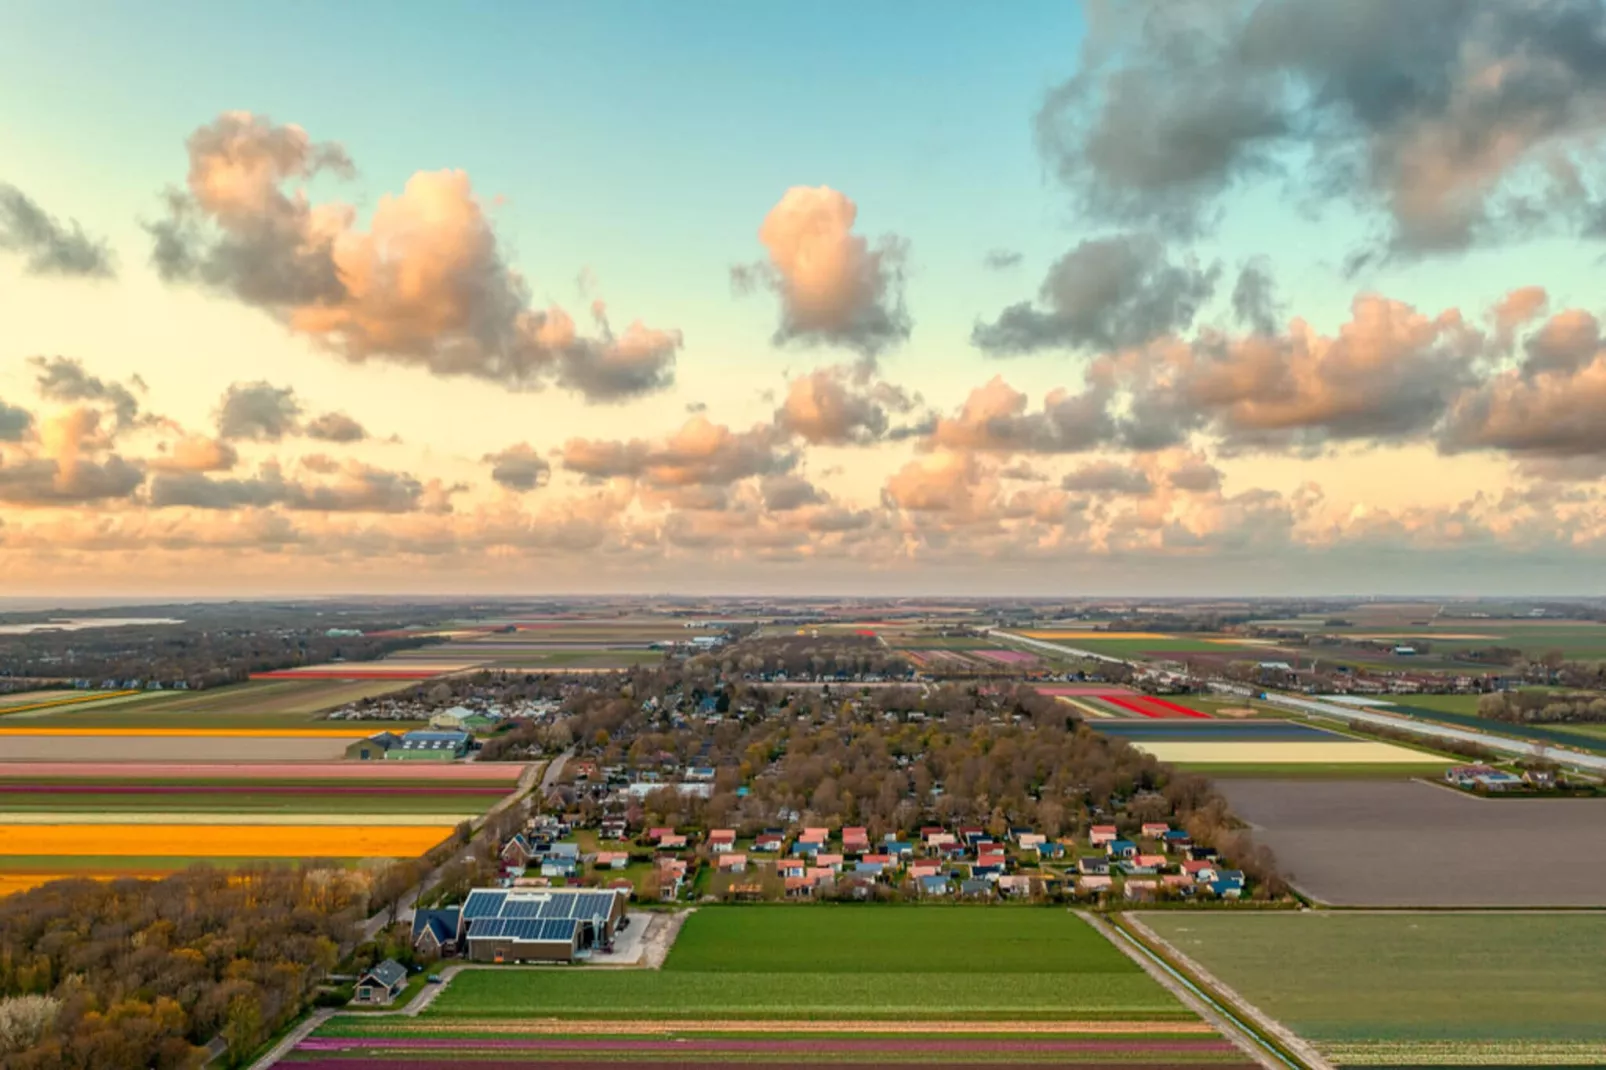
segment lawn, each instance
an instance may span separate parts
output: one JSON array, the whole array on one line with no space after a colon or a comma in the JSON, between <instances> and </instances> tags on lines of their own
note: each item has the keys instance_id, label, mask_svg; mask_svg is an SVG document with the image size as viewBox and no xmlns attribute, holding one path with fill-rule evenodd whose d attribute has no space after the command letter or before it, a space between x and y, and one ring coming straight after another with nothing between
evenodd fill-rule
<instances>
[{"instance_id":1,"label":"lawn","mask_svg":"<svg viewBox=\"0 0 1606 1070\"><path fill-rule=\"evenodd\" d=\"M461 973L426 1013L431 1018L521 1017L634 1018L952 1019L1185 1018L1192 1016L1130 960L1073 914L1061 910L947 907L820 906L814 907L713 907L697 911L688 920L661 971L484 970Z\"/></svg>"},{"instance_id":2,"label":"lawn","mask_svg":"<svg viewBox=\"0 0 1606 1070\"><path fill-rule=\"evenodd\" d=\"M1598 1065L1606 1032L1601 1000L1606 988L1606 913L1382 913L1378 912L1206 913L1153 912L1140 915L1143 922L1251 1003L1314 1043L1341 1064L1426 1065L1462 1046L1479 1045L1480 1060L1463 1050L1463 1065L1509 1052L1505 1065L1535 1065L1531 1044L1578 1045L1572 1065Z\"/></svg>"}]
</instances>

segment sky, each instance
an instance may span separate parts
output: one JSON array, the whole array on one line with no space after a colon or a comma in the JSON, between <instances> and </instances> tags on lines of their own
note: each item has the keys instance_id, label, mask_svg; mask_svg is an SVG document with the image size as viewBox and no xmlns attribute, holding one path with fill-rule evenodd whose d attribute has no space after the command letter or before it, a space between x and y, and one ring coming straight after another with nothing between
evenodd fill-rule
<instances>
[{"instance_id":1,"label":"sky","mask_svg":"<svg viewBox=\"0 0 1606 1070\"><path fill-rule=\"evenodd\" d=\"M22 597L379 593L1350 594L1601 594L1606 571L1606 359L1596 318L1606 234L1606 15L1599 0L1184 0L1010 5L478 4L449 12L422 4L13 3L0 6L0 593Z\"/></svg>"}]
</instances>

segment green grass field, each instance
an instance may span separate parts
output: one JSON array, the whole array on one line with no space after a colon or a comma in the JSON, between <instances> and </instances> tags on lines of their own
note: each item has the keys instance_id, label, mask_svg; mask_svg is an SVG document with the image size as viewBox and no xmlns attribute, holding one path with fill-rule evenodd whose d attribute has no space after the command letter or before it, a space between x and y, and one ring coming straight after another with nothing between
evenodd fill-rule
<instances>
[{"instance_id":1,"label":"green grass field","mask_svg":"<svg viewBox=\"0 0 1606 1070\"><path fill-rule=\"evenodd\" d=\"M661 971L484 970L461 973L424 1015L429 1018L528 1017L950 1019L1188 1018L1192 1016L1116 948L1072 913L1061 910L906 906L716 907L697 911L688 920Z\"/></svg>"},{"instance_id":2,"label":"green grass field","mask_svg":"<svg viewBox=\"0 0 1606 1070\"><path fill-rule=\"evenodd\" d=\"M1238 913L1146 912L1140 920L1252 1004L1312 1042L1340 1065L1466 1065L1492 1058L1488 1065L1541 1065L1539 1045L1562 1046L1574 1066L1594 1066L1606 1061L1606 1013L1601 1013L1606 989L1606 912L1573 913L1365 912Z\"/></svg>"}]
</instances>

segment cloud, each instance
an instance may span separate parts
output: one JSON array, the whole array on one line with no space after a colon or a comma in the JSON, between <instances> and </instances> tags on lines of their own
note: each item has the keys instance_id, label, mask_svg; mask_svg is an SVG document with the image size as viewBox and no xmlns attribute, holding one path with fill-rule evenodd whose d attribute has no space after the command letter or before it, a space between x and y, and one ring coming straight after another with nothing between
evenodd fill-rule
<instances>
[{"instance_id":1,"label":"cloud","mask_svg":"<svg viewBox=\"0 0 1606 1070\"><path fill-rule=\"evenodd\" d=\"M164 454L148 461L147 466L154 471L165 472L202 472L223 471L231 469L238 462L238 453L232 445L223 440L202 435L185 434L170 446L164 445Z\"/></svg>"},{"instance_id":2,"label":"cloud","mask_svg":"<svg viewBox=\"0 0 1606 1070\"><path fill-rule=\"evenodd\" d=\"M144 472L139 466L114 455L101 462L74 456L63 458L36 456L0 459L0 500L9 504L29 506L77 505L130 497L144 482Z\"/></svg>"},{"instance_id":3,"label":"cloud","mask_svg":"<svg viewBox=\"0 0 1606 1070\"><path fill-rule=\"evenodd\" d=\"M152 479L149 496L153 508L183 507L212 510L282 506L293 511L401 513L450 511L449 497L459 488L444 488L437 480L426 484L411 475L348 462L331 483L308 483L287 479L277 463L264 464L255 477L220 479L193 472L161 472Z\"/></svg>"},{"instance_id":4,"label":"cloud","mask_svg":"<svg viewBox=\"0 0 1606 1070\"><path fill-rule=\"evenodd\" d=\"M491 479L499 485L513 491L526 492L545 485L550 477L551 465L526 443L518 443L496 453L486 455L482 460L492 464Z\"/></svg>"},{"instance_id":5,"label":"cloud","mask_svg":"<svg viewBox=\"0 0 1606 1070\"><path fill-rule=\"evenodd\" d=\"M800 476L788 474L765 477L761 482L760 487L765 508L773 512L787 512L826 501L826 497L808 480Z\"/></svg>"},{"instance_id":6,"label":"cloud","mask_svg":"<svg viewBox=\"0 0 1606 1070\"><path fill-rule=\"evenodd\" d=\"M1591 360L1581 362L1570 352L1567 360L1535 366L1531 357L1526 367L1504 371L1462 397L1448 417L1439 445L1448 453L1490 448L1514 454L1557 457L1606 456L1606 350L1597 349Z\"/></svg>"},{"instance_id":7,"label":"cloud","mask_svg":"<svg viewBox=\"0 0 1606 1070\"><path fill-rule=\"evenodd\" d=\"M987 252L983 259L983 265L989 269L1002 271L1011 269L1020 265L1024 259L1024 254L1018 251L1000 248L995 248Z\"/></svg>"},{"instance_id":8,"label":"cloud","mask_svg":"<svg viewBox=\"0 0 1606 1070\"><path fill-rule=\"evenodd\" d=\"M1284 311L1276 296L1275 283L1265 263L1253 261L1242 266L1231 295L1231 303L1234 316L1241 325L1261 334L1274 334Z\"/></svg>"},{"instance_id":9,"label":"cloud","mask_svg":"<svg viewBox=\"0 0 1606 1070\"><path fill-rule=\"evenodd\" d=\"M1022 302L1006 307L993 322L975 324L971 341L992 355L1011 355L1053 348L1097 350L1139 345L1161 335L1188 328L1201 305L1212 296L1219 271L1217 267L1202 268L1192 262L1170 263L1160 242L1152 236L1130 234L1084 241L1054 263L1039 289L1038 303Z\"/></svg>"},{"instance_id":10,"label":"cloud","mask_svg":"<svg viewBox=\"0 0 1606 1070\"><path fill-rule=\"evenodd\" d=\"M919 403L899 388L884 381L869 383L859 369L838 367L818 370L792 380L788 385L786 395L774 418L777 426L814 444L842 445L868 443L883 437L889 432L890 414L906 414Z\"/></svg>"},{"instance_id":11,"label":"cloud","mask_svg":"<svg viewBox=\"0 0 1606 1070\"><path fill-rule=\"evenodd\" d=\"M74 358L34 356L27 362L37 369L36 388L44 400L68 403L84 401L108 403L116 418L118 429L125 429L139 422L141 403L130 388L121 383L109 382L87 373L81 361ZM142 391L145 385L136 377L132 383Z\"/></svg>"},{"instance_id":12,"label":"cloud","mask_svg":"<svg viewBox=\"0 0 1606 1070\"><path fill-rule=\"evenodd\" d=\"M1100 461L1086 464L1062 477L1060 485L1063 490L1077 493L1143 495L1151 493L1154 488L1147 474L1142 469L1107 461Z\"/></svg>"},{"instance_id":13,"label":"cloud","mask_svg":"<svg viewBox=\"0 0 1606 1070\"><path fill-rule=\"evenodd\" d=\"M735 432L700 415L691 417L666 440L656 443L640 440L600 440L570 439L561 452L566 469L597 479L627 478L644 480L649 486L663 488L696 485L726 485L751 476L775 474L791 470L797 457L785 448L772 425L758 425L746 432Z\"/></svg>"},{"instance_id":14,"label":"cloud","mask_svg":"<svg viewBox=\"0 0 1606 1070\"><path fill-rule=\"evenodd\" d=\"M884 496L887 505L910 512L971 515L985 510L997 488L985 479L985 473L971 453L945 451L909 461L886 481Z\"/></svg>"},{"instance_id":15,"label":"cloud","mask_svg":"<svg viewBox=\"0 0 1606 1070\"><path fill-rule=\"evenodd\" d=\"M950 450L1037 453L1072 453L1091 450L1114 440L1118 429L1107 408L1108 395L1096 388L1076 395L1060 389L1047 394L1042 411L1028 412L1029 399L998 376L970 393L956 417L938 417L925 444Z\"/></svg>"},{"instance_id":16,"label":"cloud","mask_svg":"<svg viewBox=\"0 0 1606 1070\"><path fill-rule=\"evenodd\" d=\"M1211 227L1228 191L1261 177L1282 177L1318 198L1342 198L1379 213L1387 223L1389 248L1411 254L1459 248L1478 240L1537 232L1552 224L1577 231L1599 211L1591 197L1606 121L1606 26L1595 0L1414 0L1403 5L1392 0L1255 0L1237 5L1135 0L1094 5L1077 74L1051 92L1036 120L1039 146L1080 207L1094 217L1120 223L1137 221L1182 235Z\"/></svg>"},{"instance_id":17,"label":"cloud","mask_svg":"<svg viewBox=\"0 0 1606 1070\"><path fill-rule=\"evenodd\" d=\"M368 437L367 432L360 422L345 413L339 412L329 412L321 415L308 422L302 429L303 434L312 439L337 443L347 443L361 441Z\"/></svg>"},{"instance_id":18,"label":"cloud","mask_svg":"<svg viewBox=\"0 0 1606 1070\"><path fill-rule=\"evenodd\" d=\"M24 270L31 275L109 278L115 274L110 249L104 240L89 237L75 220L64 224L48 214L35 202L16 187L0 181L0 249L19 254L25 258Z\"/></svg>"},{"instance_id":19,"label":"cloud","mask_svg":"<svg viewBox=\"0 0 1606 1070\"><path fill-rule=\"evenodd\" d=\"M790 188L765 218L758 237L768 251L769 262L732 268L732 283L741 291L761 285L774 291L781 301L781 320L773 340L778 345L795 341L843 346L871 357L909 338L912 326L903 301L903 266L907 249L904 241L888 235L873 245L863 236L852 233L858 208L848 196L824 186Z\"/></svg>"},{"instance_id":20,"label":"cloud","mask_svg":"<svg viewBox=\"0 0 1606 1070\"><path fill-rule=\"evenodd\" d=\"M9 405L0 399L0 442L20 442L29 435L34 425L34 415L25 408Z\"/></svg>"},{"instance_id":21,"label":"cloud","mask_svg":"<svg viewBox=\"0 0 1606 1070\"><path fill-rule=\"evenodd\" d=\"M465 172L416 172L399 194L382 196L366 231L358 228L355 209L340 203L313 204L303 188L285 189L326 172L348 176L352 163L339 145L312 142L303 129L242 112L229 112L192 134L187 144L191 164L185 189L168 194L166 217L151 226L155 265L166 280L204 285L271 313L293 331L351 362L381 360L422 368L436 375L476 377L513 389L534 389L553 382L595 401L615 401L660 389L670 383L681 334L633 323L616 336L599 301L592 306L598 334L589 338L578 335L573 318L561 308L532 309L527 282L506 264L496 235Z\"/></svg>"},{"instance_id":22,"label":"cloud","mask_svg":"<svg viewBox=\"0 0 1606 1070\"><path fill-rule=\"evenodd\" d=\"M1124 437L1136 447L1157 448L1182 441L1194 429L1208 429L1229 448L1240 450L1311 450L1339 440L1399 441L1426 436L1461 392L1475 381L1475 366L1486 341L1452 309L1430 319L1405 303L1364 294L1353 301L1351 319L1332 336L1324 336L1302 320L1294 320L1285 334L1232 336L1209 331L1190 341L1168 338L1108 366L1132 391Z\"/></svg>"},{"instance_id":23,"label":"cloud","mask_svg":"<svg viewBox=\"0 0 1606 1070\"><path fill-rule=\"evenodd\" d=\"M233 383L227 389L216 412L219 437L226 440L277 441L300 430L299 417L303 409L292 387L275 387L264 380L251 383Z\"/></svg>"},{"instance_id":24,"label":"cloud","mask_svg":"<svg viewBox=\"0 0 1606 1070\"><path fill-rule=\"evenodd\" d=\"M1168 486L1181 491L1193 493L1206 493L1219 491L1222 481L1222 471L1202 457L1194 455L1184 458L1180 463L1164 471L1164 479Z\"/></svg>"}]
</instances>

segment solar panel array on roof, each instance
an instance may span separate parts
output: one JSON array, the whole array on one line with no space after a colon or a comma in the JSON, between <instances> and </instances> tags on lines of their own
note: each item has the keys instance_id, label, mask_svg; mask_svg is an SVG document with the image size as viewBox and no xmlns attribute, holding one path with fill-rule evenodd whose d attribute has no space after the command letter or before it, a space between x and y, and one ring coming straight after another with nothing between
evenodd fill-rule
<instances>
[{"instance_id":1,"label":"solar panel array on roof","mask_svg":"<svg viewBox=\"0 0 1606 1070\"><path fill-rule=\"evenodd\" d=\"M466 920L471 920L498 916L501 912L509 892L498 890L476 889L470 892L463 906L461 916Z\"/></svg>"},{"instance_id":2,"label":"solar panel array on roof","mask_svg":"<svg viewBox=\"0 0 1606 1070\"><path fill-rule=\"evenodd\" d=\"M524 942L552 942L573 943L580 923L570 919L489 918L476 923L468 936L470 940L489 939L509 939Z\"/></svg>"}]
</instances>

